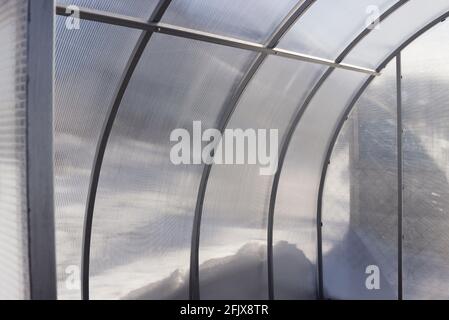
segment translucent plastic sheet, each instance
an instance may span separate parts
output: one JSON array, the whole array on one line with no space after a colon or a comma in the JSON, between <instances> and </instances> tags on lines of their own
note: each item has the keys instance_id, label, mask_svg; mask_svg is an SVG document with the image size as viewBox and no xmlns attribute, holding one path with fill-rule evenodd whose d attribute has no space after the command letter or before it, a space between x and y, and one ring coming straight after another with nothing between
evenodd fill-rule
<instances>
[{"instance_id":1,"label":"translucent plastic sheet","mask_svg":"<svg viewBox=\"0 0 449 320\"><path fill-rule=\"evenodd\" d=\"M449 58L449 23L444 22L425 34L405 50L402 55L403 85L404 151L404 216L403 220L404 240L403 246L404 254L404 298L409 299L449 299L449 290L447 284L449 280L448 252L449 238L448 232L449 228L449 131L448 127L449 119L449 67L447 62Z\"/></svg>"},{"instance_id":2,"label":"translucent plastic sheet","mask_svg":"<svg viewBox=\"0 0 449 320\"><path fill-rule=\"evenodd\" d=\"M343 62L371 68L376 68L379 62L386 58L392 52L416 32L430 22L449 10L449 0L432 0L431 2L419 0L411 0L404 5L387 19L380 23L379 28L370 33L363 42L358 45Z\"/></svg>"},{"instance_id":3,"label":"translucent plastic sheet","mask_svg":"<svg viewBox=\"0 0 449 320\"><path fill-rule=\"evenodd\" d=\"M286 49L333 60L350 44L353 39L374 21L386 10L398 0L346 0L342 1L328 0L317 0L309 9L298 21L280 42L279 47Z\"/></svg>"},{"instance_id":4,"label":"translucent plastic sheet","mask_svg":"<svg viewBox=\"0 0 449 320\"><path fill-rule=\"evenodd\" d=\"M170 142L170 136L173 130L183 128L192 134L193 121L200 121L203 129L216 127L217 119L229 97L235 89L254 54L246 51L168 36L154 34L139 63L125 95L114 125L101 173L93 222L91 262L91 295L93 299L112 298L135 299L187 299L191 238L196 200L203 166L192 164L175 165L171 160L170 153L176 142ZM198 160L199 154L194 153L190 159Z\"/></svg>"},{"instance_id":5,"label":"translucent plastic sheet","mask_svg":"<svg viewBox=\"0 0 449 320\"><path fill-rule=\"evenodd\" d=\"M267 224L268 210L274 171L269 175L260 175L260 165L244 164L246 165L213 165L205 197L201 230L200 257L200 290L202 299L268 299L266 260ZM229 124L227 129L260 130L276 130L280 141L283 137L286 128L294 114L306 97L312 85L323 72L324 67L276 57L269 57L265 61L244 93ZM287 260L296 258L284 255L284 262L288 264ZM281 243L276 248L285 249Z\"/></svg>"},{"instance_id":6,"label":"translucent plastic sheet","mask_svg":"<svg viewBox=\"0 0 449 320\"><path fill-rule=\"evenodd\" d=\"M140 31L86 21L82 21L79 30L68 30L65 25L65 18L59 16L56 20L54 120L55 129L54 143L55 161L54 167L55 177L55 213L58 273L58 298L69 299L80 299L80 287L79 270L81 260L82 230L90 173L96 146L107 109L115 97L114 95L127 62L140 34Z\"/></svg>"},{"instance_id":7,"label":"translucent plastic sheet","mask_svg":"<svg viewBox=\"0 0 449 320\"><path fill-rule=\"evenodd\" d=\"M233 0L173 0L162 20L164 22L212 33L263 43L266 41L283 19L298 2L304 0Z\"/></svg>"},{"instance_id":8,"label":"translucent plastic sheet","mask_svg":"<svg viewBox=\"0 0 449 320\"><path fill-rule=\"evenodd\" d=\"M322 219L323 223L322 235L323 241L323 272L325 297L333 299L397 299L397 266L398 238L397 175L396 112L397 99L396 84L396 65L394 59L380 76L373 81L357 102L350 117L344 124L333 151L327 173L323 199ZM374 271L378 275L379 287L372 287L377 284L368 278Z\"/></svg>"},{"instance_id":9,"label":"translucent plastic sheet","mask_svg":"<svg viewBox=\"0 0 449 320\"><path fill-rule=\"evenodd\" d=\"M0 299L24 299L29 298L28 269L28 252L26 176L26 147L25 142L26 126L26 88L27 56L27 1L21 0L19 1L4 1L0 2L0 60L0 199Z\"/></svg>"},{"instance_id":10,"label":"translucent plastic sheet","mask_svg":"<svg viewBox=\"0 0 449 320\"><path fill-rule=\"evenodd\" d=\"M204 129L216 127L218 119L255 55L241 50L156 34L152 38L126 93L112 133L100 179L92 237L91 292L92 298L187 298L192 222L203 165L175 165L170 162L170 132L182 127L192 132L192 121L201 120ZM365 297L361 281L365 275L361 267L371 263L381 268L382 291L367 293L366 298L396 298L396 250L390 244L395 238L394 171L390 170L395 157L392 138L392 82L388 69L371 86L358 104L358 109L343 130L334 151L326 185L323 229L325 294L335 298ZM112 103L119 78L141 31L82 21L80 30L67 30L64 18L57 18L55 116L55 191L59 298L79 298L79 268L81 248L81 232L90 172L95 148L107 107ZM406 298L439 298L449 294L444 284L449 280L449 270L444 268L447 200L445 195L447 180L445 89L447 85L446 57L435 46L447 43L445 39L428 40L428 52L416 45L404 53L404 123L406 130L404 141L404 292ZM336 69L315 96L304 115L291 142L280 181L274 219L274 290L277 299L316 298L316 198L325 153L339 117L368 75ZM267 214L273 177L261 176L258 166L213 166L205 197L200 246L200 286L202 298L267 299L266 243ZM278 129L280 141L293 114L324 70L322 66L269 57L245 90L228 128ZM163 22L213 33L264 43L298 1L243 0L173 0L163 18ZM372 20L397 2L392 0L317 0L280 42L280 47L333 60ZM420 1L411 0L379 25L352 51L344 62L374 68L407 39L432 20L449 10L449 0ZM61 0L59 4L71 4L144 18L149 17L158 1L140 0L125 5L123 1Z\"/></svg>"},{"instance_id":11,"label":"translucent plastic sheet","mask_svg":"<svg viewBox=\"0 0 449 320\"><path fill-rule=\"evenodd\" d=\"M309 298L315 297L316 271L316 252L317 248L316 235L316 211L318 185L327 145L330 137L336 125L338 117L343 111L357 90L366 79L365 75L355 73L342 70L335 70L312 101L303 116L292 139L285 161L280 180L275 211L274 229L275 243L283 243L291 248L302 253L297 270L297 280L301 279L304 293ZM280 265L282 261L275 261L275 268Z\"/></svg>"}]
</instances>

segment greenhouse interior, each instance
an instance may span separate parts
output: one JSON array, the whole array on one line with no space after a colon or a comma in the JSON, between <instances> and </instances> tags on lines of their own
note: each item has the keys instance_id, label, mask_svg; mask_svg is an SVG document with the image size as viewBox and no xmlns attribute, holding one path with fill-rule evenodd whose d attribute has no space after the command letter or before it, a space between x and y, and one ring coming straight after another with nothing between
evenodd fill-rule
<instances>
[{"instance_id":1,"label":"greenhouse interior","mask_svg":"<svg viewBox=\"0 0 449 320\"><path fill-rule=\"evenodd\" d=\"M0 0L0 293L1 300L419 300L449 299L449 46L449 0Z\"/></svg>"}]
</instances>

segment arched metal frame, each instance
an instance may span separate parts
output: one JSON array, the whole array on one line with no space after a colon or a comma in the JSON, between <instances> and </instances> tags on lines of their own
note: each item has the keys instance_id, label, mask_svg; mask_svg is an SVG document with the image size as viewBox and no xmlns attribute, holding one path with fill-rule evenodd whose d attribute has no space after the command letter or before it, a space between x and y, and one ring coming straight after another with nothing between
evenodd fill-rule
<instances>
[{"instance_id":1,"label":"arched metal frame","mask_svg":"<svg viewBox=\"0 0 449 320\"><path fill-rule=\"evenodd\" d=\"M328 143L325 159L322 165L322 169L317 200L317 227L319 231L318 236L318 251L320 254L319 259L321 263L320 269L322 282L322 241L321 237L322 215L322 203L326 176L333 150L339 135L352 110L357 102L368 87L375 78L374 76L370 76L366 81L359 89L342 114ZM399 57L399 63L397 67L397 90L398 114L400 115L402 100L400 89L401 89L400 81L401 75L400 60L400 53L409 45L423 34L444 20L449 17L449 11L435 19L419 30L405 41L382 62L376 70L379 72L387 66L395 57ZM402 206L398 202L398 216L399 220L398 225L398 299L402 299L403 295L402 284ZM402 176L398 174L398 200L402 201ZM398 169L402 168L402 157L398 156ZM402 154L402 147L400 143L398 145L398 154ZM402 129L398 126L398 137L402 136ZM399 117L398 122L402 120Z\"/></svg>"},{"instance_id":2,"label":"arched metal frame","mask_svg":"<svg viewBox=\"0 0 449 320\"><path fill-rule=\"evenodd\" d=\"M83 300L89 300L89 279L90 257L91 237L93 221L93 216L97 191L101 169L107 144L121 103L129 83L140 59L153 33L152 31L143 31L138 40L125 67L124 72L119 83L116 93L114 94L115 98L108 110L104 121L96 148L90 179L86 208L83 227L83 236L81 262L81 295ZM149 21L155 23L159 22L172 0L160 0L155 8ZM58 7L58 12L64 13L66 12L64 8Z\"/></svg>"},{"instance_id":3,"label":"arched metal frame","mask_svg":"<svg viewBox=\"0 0 449 320\"><path fill-rule=\"evenodd\" d=\"M89 300L89 269L91 236L94 206L102 163L108 140L119 108L129 82L142 55L153 33L160 33L223 45L260 53L257 59L253 62L226 106L219 121L219 129L223 131L229 121L242 94L250 81L268 55L276 55L291 59L326 65L330 67L313 88L290 122L284 139L281 145L281 152L279 156L279 166L274 179L271 193L267 231L269 294L270 299L274 298L273 289L273 258L272 253L274 213L277 190L285 158L292 138L305 110L325 81L332 73L335 68L339 68L369 74L370 76L357 92L343 113L328 144L325 160L323 164L318 194L317 213L318 287L318 296L323 299L321 221L323 192L326 174L333 148L346 119L357 101L365 90L382 69L406 47L418 37L449 16L449 12L442 15L419 30L400 46L375 70L341 63L348 54L372 29L368 27L352 41L334 61L276 48L277 43L293 24L316 0L307 0L303 3L297 5L287 16L265 46L255 43L160 23L161 19L172 0L160 0L148 23L136 18L95 10L81 9L79 18L104 23L143 30L142 34L138 40L127 64L116 92L115 98L108 111L97 146L90 181L88 199L86 209L83 233L82 260L82 299ZM199 299L198 263L199 235L201 221L201 214L203 201L211 166L206 164L202 174L195 212L192 242L196 247L192 247L191 258L190 299ZM409 0L400 0L382 14L379 20L381 22ZM66 16L70 15L66 10L66 6L58 5L55 12L59 15ZM402 298L402 285L399 293ZM397 240L402 241L400 233Z\"/></svg>"},{"instance_id":4,"label":"arched metal frame","mask_svg":"<svg viewBox=\"0 0 449 320\"><path fill-rule=\"evenodd\" d=\"M199 252L201 224L202 213L205 195L212 165L205 165L203 171L199 187L198 195L196 204L192 237L190 273L190 299L200 299L199 280ZM261 54L256 59L246 73L236 91L224 111L223 115L219 121L218 129L222 134L227 126L247 86L259 69L262 64L268 56L267 54ZM266 48L272 48L276 47L279 41L284 35L302 15L317 0L308 0L304 2L302 0L296 5L273 33L267 42ZM268 283L269 299L273 299L272 264L268 263ZM268 250L268 261L270 261L270 253L272 256L272 250ZM269 244L266 248L270 248Z\"/></svg>"},{"instance_id":5,"label":"arched metal frame","mask_svg":"<svg viewBox=\"0 0 449 320\"><path fill-rule=\"evenodd\" d=\"M300 105L287 128L286 135L281 143L281 147L279 155L279 166L274 178L271 192L269 210L269 219L268 230L269 240L268 242L271 253L269 256L269 270L273 269L272 251L273 241L273 235L274 213L278 187L285 159L290 143L298 125L309 105L321 87L333 72L335 68L329 68L318 81L307 97L302 105ZM322 300L323 296L322 263L321 236L321 220L317 220L318 246L318 250L317 255L318 259L317 263L318 269L318 278L317 295ZM370 26L368 26L347 46L337 58L335 62L341 62L351 51L361 41L374 29ZM382 14L379 19L380 23L410 0L400 0Z\"/></svg>"}]
</instances>

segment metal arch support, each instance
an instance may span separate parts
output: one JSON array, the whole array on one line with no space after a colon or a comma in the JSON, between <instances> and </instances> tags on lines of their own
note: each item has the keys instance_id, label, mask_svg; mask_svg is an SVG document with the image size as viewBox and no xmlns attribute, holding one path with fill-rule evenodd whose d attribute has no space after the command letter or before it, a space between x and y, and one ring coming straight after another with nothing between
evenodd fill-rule
<instances>
[{"instance_id":1,"label":"metal arch support","mask_svg":"<svg viewBox=\"0 0 449 320\"><path fill-rule=\"evenodd\" d=\"M332 153L337 139L345 123L358 100L367 88L375 78L374 76L370 76L360 88L342 114L335 128L327 147L326 156L323 163L318 194L317 205L317 220L321 222L322 212L322 203L325 181ZM409 45L423 34L444 20L449 17L449 11L432 21L414 34L395 50L381 63L377 69L379 71L383 69ZM398 287L398 298L402 297L402 292L399 282ZM320 253L322 248L317 248ZM398 270L398 276L402 276L401 275ZM322 255L318 258L322 260ZM319 230L321 234L321 229L319 226ZM401 278L400 282L402 282Z\"/></svg>"},{"instance_id":2,"label":"metal arch support","mask_svg":"<svg viewBox=\"0 0 449 320\"><path fill-rule=\"evenodd\" d=\"M212 165L205 165L200 182L196 205L193 225L191 249L190 274L190 293L190 299L195 300L200 300L199 277L199 256L200 234L203 207L205 195ZM222 114L219 118L218 130L223 133L234 112L241 97L247 86L268 56L268 53L260 53L251 65L243 77L235 92L226 104ZM316 0L309 0L298 3L284 19L268 40L265 48L272 49L276 46L282 37L291 27ZM268 271L269 275L268 288L269 286L269 296L271 299L272 285L270 281L270 271Z\"/></svg>"},{"instance_id":3,"label":"metal arch support","mask_svg":"<svg viewBox=\"0 0 449 320\"><path fill-rule=\"evenodd\" d=\"M402 145L403 139L402 94L402 71L401 52L399 52L396 57L396 81L397 103L396 125L397 125L397 190L398 222L397 230L398 242L398 259L397 263L398 273L398 300L403 300L403 284L402 280L403 268L403 257L402 253L403 245L403 237L402 239L403 231L402 225L403 211L403 150Z\"/></svg>"},{"instance_id":4,"label":"metal arch support","mask_svg":"<svg viewBox=\"0 0 449 320\"><path fill-rule=\"evenodd\" d=\"M271 191L269 210L269 225L271 229L268 233L269 237L269 250L272 251L273 236L274 213L278 187L286 155L292 138L297 126L306 110L320 88L333 72L335 68L329 68L318 81L307 97L303 104L299 106L296 113L290 122L283 140L281 144L281 150L279 156L278 169L274 177L273 183ZM317 223L318 259L317 263L318 267L318 296L321 300L323 297L322 267L321 236L321 219L317 219ZM373 29L369 26L362 31L342 52L337 58L335 62L341 62L359 42L363 40ZM398 2L387 10L380 16L379 21L383 21L384 20L403 5L410 0L403 0ZM269 256L271 261L269 261L270 264L269 269L273 270L273 265L272 252L271 252Z\"/></svg>"},{"instance_id":5,"label":"metal arch support","mask_svg":"<svg viewBox=\"0 0 449 320\"><path fill-rule=\"evenodd\" d=\"M83 300L89 300L89 276L90 258L91 236L92 230L94 209L99 179L105 152L115 119L127 88L138 63L153 33L150 31L144 31L139 38L133 51L128 61L118 87L116 90L115 97L107 112L101 131L100 137L97 143L90 179L86 209L84 219L81 264L81 292ZM156 22L160 20L170 4L171 0L160 0L149 21Z\"/></svg>"}]
</instances>

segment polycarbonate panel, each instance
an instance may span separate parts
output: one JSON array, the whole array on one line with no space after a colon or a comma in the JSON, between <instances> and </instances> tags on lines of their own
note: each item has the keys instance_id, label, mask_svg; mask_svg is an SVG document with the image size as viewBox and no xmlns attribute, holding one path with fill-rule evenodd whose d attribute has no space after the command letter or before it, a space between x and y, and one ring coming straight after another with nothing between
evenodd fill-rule
<instances>
[{"instance_id":1,"label":"polycarbonate panel","mask_svg":"<svg viewBox=\"0 0 449 320\"><path fill-rule=\"evenodd\" d=\"M68 30L65 26L65 18L58 17L56 21L54 122L55 128L54 144L55 158L54 168L55 176L55 207L56 241L58 272L58 297L64 299L80 299L80 270L82 235L82 228L90 175L95 149L106 112L112 101L127 62L140 34L140 31L97 23L83 21L79 30Z\"/></svg>"},{"instance_id":2,"label":"polycarbonate panel","mask_svg":"<svg viewBox=\"0 0 449 320\"><path fill-rule=\"evenodd\" d=\"M411 0L404 5L387 19L381 22L379 29L372 32L352 51L344 61L346 63L358 65L370 68L377 68L380 63L392 52L420 29L449 10L449 0L432 0L431 2L420 0Z\"/></svg>"},{"instance_id":3,"label":"polycarbonate panel","mask_svg":"<svg viewBox=\"0 0 449 320\"><path fill-rule=\"evenodd\" d=\"M334 299L397 299L398 215L396 112L397 103L396 78L396 64L394 59L380 76L373 81L355 105L353 111L341 130L333 151L327 173L323 198L322 222L323 258L324 297ZM377 277L379 284L377 288L375 279L370 277ZM374 272L369 268L377 268Z\"/></svg>"},{"instance_id":4,"label":"polycarbonate panel","mask_svg":"<svg viewBox=\"0 0 449 320\"><path fill-rule=\"evenodd\" d=\"M269 175L260 175L260 164L240 164L214 165L211 171L205 197L202 220L200 246L200 293L202 299L268 299L266 250L267 238L267 217L273 177L276 171L277 156L268 150L265 154L273 157L273 169ZM251 130L255 135L267 129L265 139L256 142L265 141L270 148L271 142L279 144L279 141L269 140L270 130L276 130L278 139L281 139L295 111L306 97L313 84L322 73L325 67L276 57L268 57L264 62L242 96L227 128L234 129ZM285 264L290 264L296 257L285 251L285 244L276 244L276 257L282 259ZM249 154L249 141L246 150ZM228 139L223 139L224 146Z\"/></svg>"},{"instance_id":5,"label":"polycarbonate panel","mask_svg":"<svg viewBox=\"0 0 449 320\"><path fill-rule=\"evenodd\" d=\"M298 2L305 0L225 0L173 0L162 20L164 22L212 33L218 34L261 43L265 43L278 26Z\"/></svg>"},{"instance_id":6,"label":"polycarbonate panel","mask_svg":"<svg viewBox=\"0 0 449 320\"><path fill-rule=\"evenodd\" d=\"M404 159L404 204L403 223L404 241L403 245L404 255L404 273L403 278L405 299L449 299L449 289L447 285L449 281L449 236L448 232L449 228L449 109L449 24L445 21L426 33L403 52L403 109L404 141L403 145Z\"/></svg>"},{"instance_id":7,"label":"polycarbonate panel","mask_svg":"<svg viewBox=\"0 0 449 320\"><path fill-rule=\"evenodd\" d=\"M279 43L280 48L286 49L333 60L365 29L393 4L398 0L346 0L342 1L328 0L317 0L311 7L298 21Z\"/></svg>"},{"instance_id":8,"label":"polycarbonate panel","mask_svg":"<svg viewBox=\"0 0 449 320\"><path fill-rule=\"evenodd\" d=\"M298 126L292 139L287 153L279 183L274 219L274 243L284 243L288 250L303 253L297 263L297 267L291 272L290 281L302 281L303 290L312 298L317 277L316 268L317 237L316 233L317 197L319 181L327 145L341 113L367 76L362 74L343 70L335 70L320 89L304 114ZM279 260L275 258L275 275L282 270ZM283 274L278 274L275 288ZM287 279L283 279L284 284ZM296 276L292 275L296 272Z\"/></svg>"},{"instance_id":9,"label":"polycarbonate panel","mask_svg":"<svg viewBox=\"0 0 449 320\"><path fill-rule=\"evenodd\" d=\"M28 1L20 0L18 1L0 1L0 142L0 299L25 299L29 298L27 210L26 161L26 147L25 143L26 127L27 41Z\"/></svg>"},{"instance_id":10,"label":"polycarbonate panel","mask_svg":"<svg viewBox=\"0 0 449 320\"><path fill-rule=\"evenodd\" d=\"M187 299L192 225L197 196L203 165L186 164L176 165L171 162L170 153L175 143L169 141L172 131L179 128L188 130L191 137L193 121L200 121L203 130L216 126L218 117L225 103L237 86L249 64L256 57L251 52L169 36L154 34L143 55L126 93L114 125L101 173L93 222L91 259L91 295L93 299ZM195 161L201 156L194 151L191 155Z\"/></svg>"},{"instance_id":11,"label":"polycarbonate panel","mask_svg":"<svg viewBox=\"0 0 449 320\"><path fill-rule=\"evenodd\" d=\"M116 0L56 0L57 4L66 5L74 5L80 7L99 10L106 11L113 13L144 18L148 19L151 15L159 0L134 0L130 1Z\"/></svg>"}]
</instances>

